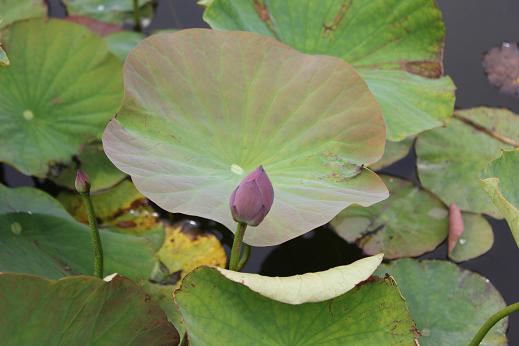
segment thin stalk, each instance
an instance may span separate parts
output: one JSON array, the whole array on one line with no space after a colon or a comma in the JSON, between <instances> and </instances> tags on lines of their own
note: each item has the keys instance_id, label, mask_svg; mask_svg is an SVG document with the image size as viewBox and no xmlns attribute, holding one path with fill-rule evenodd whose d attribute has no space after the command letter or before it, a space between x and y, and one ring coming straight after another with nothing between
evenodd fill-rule
<instances>
[{"instance_id":1,"label":"thin stalk","mask_svg":"<svg viewBox=\"0 0 519 346\"><path fill-rule=\"evenodd\" d=\"M140 11L139 0L133 0L133 6L134 26L134 30L138 32L140 32L142 31L141 24L141 16Z\"/></svg>"},{"instance_id":2,"label":"thin stalk","mask_svg":"<svg viewBox=\"0 0 519 346\"><path fill-rule=\"evenodd\" d=\"M469 346L479 346L483 339L492 327L499 321L503 318L511 314L511 313L519 311L519 301L506 307L496 313L489 318L483 325L479 330L470 343Z\"/></svg>"},{"instance_id":3,"label":"thin stalk","mask_svg":"<svg viewBox=\"0 0 519 346\"><path fill-rule=\"evenodd\" d=\"M96 277L103 278L103 261L104 263L102 245L100 236L97 224L95 212L89 192L79 193L85 205L87 213L89 225L91 230L91 236L92 244L94 252L94 274Z\"/></svg>"},{"instance_id":4,"label":"thin stalk","mask_svg":"<svg viewBox=\"0 0 519 346\"><path fill-rule=\"evenodd\" d=\"M237 271L241 271L246 264L250 256L251 250L251 246L245 243L243 243L243 253L240 259L238 264Z\"/></svg>"},{"instance_id":5,"label":"thin stalk","mask_svg":"<svg viewBox=\"0 0 519 346\"><path fill-rule=\"evenodd\" d=\"M234 239L231 251L231 255L229 265L229 269L235 271L239 270L238 269L239 262L240 256L242 243L246 228L247 228L247 224L239 222L237 226L236 232L234 236Z\"/></svg>"}]
</instances>

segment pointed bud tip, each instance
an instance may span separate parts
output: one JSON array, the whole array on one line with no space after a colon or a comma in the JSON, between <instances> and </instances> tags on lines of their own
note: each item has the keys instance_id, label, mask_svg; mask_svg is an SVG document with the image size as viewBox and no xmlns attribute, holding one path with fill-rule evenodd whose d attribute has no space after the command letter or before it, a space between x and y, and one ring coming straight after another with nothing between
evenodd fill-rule
<instances>
[{"instance_id":1,"label":"pointed bud tip","mask_svg":"<svg viewBox=\"0 0 519 346\"><path fill-rule=\"evenodd\" d=\"M85 193L89 192L90 188L89 178L87 174L81 170L79 169L78 169L76 174L75 185L76 190L80 193Z\"/></svg>"}]
</instances>

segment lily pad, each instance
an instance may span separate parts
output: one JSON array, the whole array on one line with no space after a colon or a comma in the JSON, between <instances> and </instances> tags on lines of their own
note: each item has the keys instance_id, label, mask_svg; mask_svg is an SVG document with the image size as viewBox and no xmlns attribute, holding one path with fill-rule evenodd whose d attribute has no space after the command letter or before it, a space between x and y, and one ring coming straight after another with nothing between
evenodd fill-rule
<instances>
[{"instance_id":1,"label":"lily pad","mask_svg":"<svg viewBox=\"0 0 519 346\"><path fill-rule=\"evenodd\" d=\"M506 218L516 242L519 247L519 183L517 176L519 169L519 149L509 151L503 151L500 157L493 161L483 173L483 177L482 184L485 191L487 192L495 206L501 211L502 215Z\"/></svg>"},{"instance_id":2,"label":"lily pad","mask_svg":"<svg viewBox=\"0 0 519 346\"><path fill-rule=\"evenodd\" d=\"M451 263L445 261L431 260L422 262L410 259L404 259L381 265L377 271L380 275L388 273L395 278L421 334L419 341L421 346L465 345L476 333L489 316L503 308L506 304L496 288L485 278L475 273L462 269ZM481 345L507 345L506 331L507 327L507 318L497 324L489 333Z\"/></svg>"},{"instance_id":3,"label":"lily pad","mask_svg":"<svg viewBox=\"0 0 519 346\"><path fill-rule=\"evenodd\" d=\"M214 268L200 267L188 275L184 280L181 288L175 292L175 299L181 311L189 336L190 344L194 346L214 344L221 345L300 345L317 344L336 345L357 344L362 340L362 345L414 345L415 335L414 324L396 285L391 278L371 280L333 299L320 302L295 305L282 303L265 297L253 291L246 286L228 279Z\"/></svg>"},{"instance_id":4,"label":"lily pad","mask_svg":"<svg viewBox=\"0 0 519 346\"><path fill-rule=\"evenodd\" d=\"M380 104L387 126L387 138L392 141L398 141L428 129L440 126L448 120L452 113L454 105L454 85L449 77L442 77L442 53L445 28L439 10L433 0L325 0L321 1L303 0L240 1L226 0L215 0L210 3L204 13L204 20L214 29L251 31L274 37L305 53L332 55L342 58L353 65L364 79Z\"/></svg>"},{"instance_id":5,"label":"lily pad","mask_svg":"<svg viewBox=\"0 0 519 346\"><path fill-rule=\"evenodd\" d=\"M386 141L385 151L383 157L377 162L368 166L374 170L379 170L392 164L402 159L407 156L412 147L415 138L407 138L399 142Z\"/></svg>"},{"instance_id":6,"label":"lily pad","mask_svg":"<svg viewBox=\"0 0 519 346\"><path fill-rule=\"evenodd\" d=\"M2 273L0 279L0 338L5 345L155 345L178 345L179 336L174 327L169 324L163 311L136 285L126 278L118 276L107 282L97 278L84 276L70 277L56 281L29 275Z\"/></svg>"},{"instance_id":7,"label":"lily pad","mask_svg":"<svg viewBox=\"0 0 519 346\"><path fill-rule=\"evenodd\" d=\"M132 49L137 46L138 43L144 39L144 35L136 32L124 31L113 33L105 37L105 42L107 43L108 47L113 54L117 56L120 60L124 61L127 56Z\"/></svg>"},{"instance_id":8,"label":"lily pad","mask_svg":"<svg viewBox=\"0 0 519 346\"><path fill-rule=\"evenodd\" d=\"M131 175L137 189L165 210L213 219L233 230L236 224L232 219L228 204L231 193L242 179L259 165L263 165L273 184L276 197L271 210L261 225L246 232L245 243L256 246L275 245L296 237L329 221L352 202L367 206L387 198L387 189L376 175L361 165L377 161L383 153L385 129L378 105L366 86L350 65L338 58L303 54L267 37L245 32L223 32L200 29L191 29L169 34L154 35L144 40L127 58L124 70L125 102L116 119L112 120L105 131L103 141L106 154L119 169Z\"/></svg>"},{"instance_id":9,"label":"lily pad","mask_svg":"<svg viewBox=\"0 0 519 346\"><path fill-rule=\"evenodd\" d=\"M461 210L476 213L485 213L498 218L502 217L501 213L493 204L489 197L481 187L480 182L481 171L493 160L497 157L502 149L512 148L511 144L519 141L519 117L506 109L495 109L482 107L463 111L457 111L454 118L447 128L435 129L427 132L418 137L416 147L418 172L420 180L425 188L433 192L448 205L455 203Z\"/></svg>"},{"instance_id":10,"label":"lily pad","mask_svg":"<svg viewBox=\"0 0 519 346\"><path fill-rule=\"evenodd\" d=\"M47 7L44 0L0 0L0 13L1 17L0 24L0 30L16 21L26 19L38 17L47 17Z\"/></svg>"},{"instance_id":11,"label":"lily pad","mask_svg":"<svg viewBox=\"0 0 519 346\"><path fill-rule=\"evenodd\" d=\"M493 244L494 238L492 227L482 215L478 214L462 213L464 228L464 232L457 241L455 246L449 257L456 262L461 262L478 257L489 251Z\"/></svg>"},{"instance_id":12,"label":"lily pad","mask_svg":"<svg viewBox=\"0 0 519 346\"><path fill-rule=\"evenodd\" d=\"M25 174L45 177L50 165L60 162L68 162L79 150L81 145L100 136L102 128L119 107L122 95L120 75L120 62L110 53L101 39L82 26L57 19L33 19L15 23L3 37L4 48L8 51L11 61L9 68L0 69L0 99L0 160L10 164Z\"/></svg>"},{"instance_id":13,"label":"lily pad","mask_svg":"<svg viewBox=\"0 0 519 346\"><path fill-rule=\"evenodd\" d=\"M124 20L132 18L133 8L133 1L127 0L63 0L69 14L70 15L75 15L91 17L97 20L103 21L116 24L122 24ZM139 2L140 8L143 14L150 15L151 9L151 0L138 0Z\"/></svg>"},{"instance_id":14,"label":"lily pad","mask_svg":"<svg viewBox=\"0 0 519 346\"><path fill-rule=\"evenodd\" d=\"M59 171L58 175L54 176L52 170L49 175L49 178L59 185L75 190L74 183L77 169L80 168L87 173L90 179L91 191L96 192L100 190L104 190L112 187L123 180L127 176L116 168L106 156L102 148L101 143L90 143L83 147L77 158L77 162L72 162L70 165Z\"/></svg>"},{"instance_id":15,"label":"lily pad","mask_svg":"<svg viewBox=\"0 0 519 346\"><path fill-rule=\"evenodd\" d=\"M356 242L368 254L384 253L386 258L395 258L413 256L417 256L435 249L448 235L448 212L443 203L430 193L415 186L410 182L389 176L382 176L391 193L389 198L368 208L364 208L357 206L351 206L339 214L331 223L338 234L349 242Z\"/></svg>"}]
</instances>

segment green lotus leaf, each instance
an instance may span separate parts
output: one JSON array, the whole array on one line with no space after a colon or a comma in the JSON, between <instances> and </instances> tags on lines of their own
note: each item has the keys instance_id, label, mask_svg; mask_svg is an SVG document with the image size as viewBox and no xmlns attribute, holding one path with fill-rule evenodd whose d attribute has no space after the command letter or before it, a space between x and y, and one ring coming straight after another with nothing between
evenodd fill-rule
<instances>
[{"instance_id":1,"label":"green lotus leaf","mask_svg":"<svg viewBox=\"0 0 519 346\"><path fill-rule=\"evenodd\" d=\"M78 167L87 173L90 179L91 189L94 193L101 190L109 189L122 181L127 176L117 169L105 155L101 144L95 142L85 145L77 157L77 162L73 162L68 166L61 170L55 176L51 170L49 177L56 184L75 190L75 178Z\"/></svg>"},{"instance_id":2,"label":"green lotus leaf","mask_svg":"<svg viewBox=\"0 0 519 346\"><path fill-rule=\"evenodd\" d=\"M501 213L493 204L490 198L480 186L480 172L493 160L497 157L502 149L512 148L511 144L519 140L519 117L506 109L497 109L481 107L457 112L448 127L429 131L419 136L416 145L418 175L423 186L434 193L448 205L455 203L461 210L476 213L485 213L497 218L502 217Z\"/></svg>"},{"instance_id":3,"label":"green lotus leaf","mask_svg":"<svg viewBox=\"0 0 519 346\"><path fill-rule=\"evenodd\" d=\"M70 15L75 15L91 17L98 20L116 24L120 24L127 19L132 18L133 6L133 1L127 0L63 0L69 14ZM152 14L151 4L152 0L138 0L142 14L148 16Z\"/></svg>"},{"instance_id":4,"label":"green lotus leaf","mask_svg":"<svg viewBox=\"0 0 519 346\"><path fill-rule=\"evenodd\" d=\"M124 60L132 49L137 46L137 44L145 37L141 33L126 31L119 31L121 32L116 32L109 35L104 38L111 52L115 55L121 60L124 61Z\"/></svg>"},{"instance_id":5,"label":"green lotus leaf","mask_svg":"<svg viewBox=\"0 0 519 346\"><path fill-rule=\"evenodd\" d=\"M0 69L0 99L0 160L9 163L25 174L45 177L50 165L60 162L68 162L84 143L99 137L103 127L120 105L122 94L120 75L120 62L108 50L102 40L82 26L57 19L34 19L13 24L3 37L4 48L8 51L11 61L9 68Z\"/></svg>"},{"instance_id":6,"label":"green lotus leaf","mask_svg":"<svg viewBox=\"0 0 519 346\"><path fill-rule=\"evenodd\" d=\"M482 183L483 188L487 192L495 206L499 209L507 221L518 246L519 246L519 187L517 175L519 171L519 149L508 151L503 151L500 156L489 165L482 174L483 178Z\"/></svg>"},{"instance_id":7,"label":"green lotus leaf","mask_svg":"<svg viewBox=\"0 0 519 346\"><path fill-rule=\"evenodd\" d=\"M315 344L338 345L358 344L362 339L362 345L414 345L415 335L414 324L396 285L391 278L370 280L346 293L332 299L320 302L295 305L282 303L265 297L253 291L246 286L228 279L216 269L207 267L200 267L189 274L183 281L181 288L175 292L175 299L180 309L188 332L190 345L302 345Z\"/></svg>"},{"instance_id":8,"label":"green lotus leaf","mask_svg":"<svg viewBox=\"0 0 519 346\"><path fill-rule=\"evenodd\" d=\"M450 262L434 260L420 261L409 259L402 259L381 266L376 272L381 275L388 273L393 276L402 292L411 313L421 334L419 345L424 346L464 345L473 337L484 322L494 313L504 308L505 302L495 287L485 278L475 273L460 268ZM490 345L494 346L507 345L506 331L508 319L504 319L491 329L481 345Z\"/></svg>"},{"instance_id":9,"label":"green lotus leaf","mask_svg":"<svg viewBox=\"0 0 519 346\"><path fill-rule=\"evenodd\" d=\"M173 326L169 324L164 313L155 302L136 285L124 277L117 276L106 282L98 278L82 276L70 277L55 281L29 275L2 273L0 277L0 338L4 345L159 345L178 345L179 335Z\"/></svg>"},{"instance_id":10,"label":"green lotus leaf","mask_svg":"<svg viewBox=\"0 0 519 346\"><path fill-rule=\"evenodd\" d=\"M249 245L262 246L278 244L302 234L329 221L344 208L353 203L368 206L387 197L387 189L376 175L361 166L378 161L383 152L385 129L378 105L362 80L348 64L338 58L302 54L265 36L243 32L223 32L200 29L191 29L169 34L154 35L146 39L129 54L124 67L125 95L124 105L105 130L103 141L106 154L119 169L131 175L139 191L165 210L214 219L233 230L236 226L231 216L228 203L231 193L242 179L259 165L263 165L274 186L275 200L272 208L262 224L246 233L245 240Z\"/></svg>"},{"instance_id":11,"label":"green lotus leaf","mask_svg":"<svg viewBox=\"0 0 519 346\"><path fill-rule=\"evenodd\" d=\"M414 142L414 138L407 138L399 142L395 142L387 141L385 147L385 151L383 156L380 160L375 163L370 165L369 167L374 170L379 170L392 164L402 159L407 156Z\"/></svg>"},{"instance_id":12,"label":"green lotus leaf","mask_svg":"<svg viewBox=\"0 0 519 346\"><path fill-rule=\"evenodd\" d=\"M0 30L16 21L26 19L37 17L43 17L47 16L47 8L44 0L0 0Z\"/></svg>"},{"instance_id":13,"label":"green lotus leaf","mask_svg":"<svg viewBox=\"0 0 519 346\"><path fill-rule=\"evenodd\" d=\"M457 241L456 245L449 257L456 262L460 262L475 258L480 256L487 252L492 247L494 239L493 231L491 226L488 222L482 215L478 214L463 213L462 215L464 224L464 232Z\"/></svg>"},{"instance_id":14,"label":"green lotus leaf","mask_svg":"<svg viewBox=\"0 0 519 346\"><path fill-rule=\"evenodd\" d=\"M383 252L386 258L393 258L417 256L435 249L448 235L448 212L443 203L430 193L415 186L410 182L389 176L382 176L390 191L390 197L386 200L367 208L356 206L350 206L342 212L332 221L332 225L340 236L349 242L356 242L368 255Z\"/></svg>"},{"instance_id":15,"label":"green lotus leaf","mask_svg":"<svg viewBox=\"0 0 519 346\"><path fill-rule=\"evenodd\" d=\"M204 13L204 20L215 29L251 31L274 37L294 48L306 53L330 55L342 58L353 65L364 79L380 104L387 126L387 138L392 141L398 141L415 134L444 124L452 114L454 103L454 85L449 77L442 77L442 50L445 31L440 12L433 0L325 0L321 1L303 0L274 0L264 1L242 0L215 0L210 2Z\"/></svg>"}]
</instances>

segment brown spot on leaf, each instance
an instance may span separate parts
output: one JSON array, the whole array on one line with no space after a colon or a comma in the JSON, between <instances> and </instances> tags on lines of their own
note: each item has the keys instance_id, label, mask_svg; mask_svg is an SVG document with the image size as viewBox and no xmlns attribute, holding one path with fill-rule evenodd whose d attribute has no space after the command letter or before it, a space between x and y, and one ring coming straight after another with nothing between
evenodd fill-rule
<instances>
[{"instance_id":1,"label":"brown spot on leaf","mask_svg":"<svg viewBox=\"0 0 519 346\"><path fill-rule=\"evenodd\" d=\"M401 68L406 71L410 73L418 75L429 78L439 78L443 73L443 67L441 63L437 61L405 61L401 63Z\"/></svg>"},{"instance_id":2,"label":"brown spot on leaf","mask_svg":"<svg viewBox=\"0 0 519 346\"><path fill-rule=\"evenodd\" d=\"M332 22L330 23L324 23L323 26L323 36L328 37L331 32L336 30L339 25L342 21L350 7L351 7L353 0L345 0L347 1L343 2L336 14Z\"/></svg>"}]
</instances>

